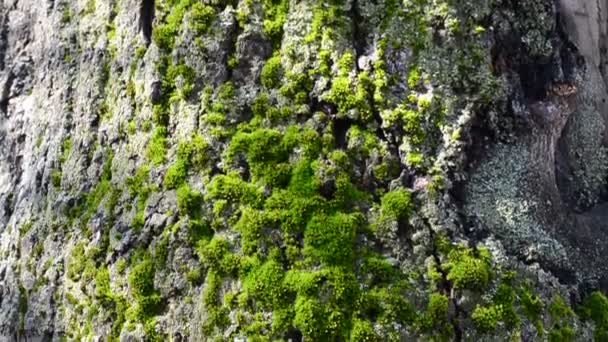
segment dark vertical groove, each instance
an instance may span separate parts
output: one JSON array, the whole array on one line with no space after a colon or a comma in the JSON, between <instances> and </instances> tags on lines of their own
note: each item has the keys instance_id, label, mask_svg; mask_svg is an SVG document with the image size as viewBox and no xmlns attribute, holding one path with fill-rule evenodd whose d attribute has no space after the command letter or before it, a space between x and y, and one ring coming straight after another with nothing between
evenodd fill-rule
<instances>
[{"instance_id":1,"label":"dark vertical groove","mask_svg":"<svg viewBox=\"0 0 608 342\"><path fill-rule=\"evenodd\" d=\"M150 44L152 35L153 23L155 16L155 7L154 0L142 0L140 5L139 22L139 29L143 37L146 46Z\"/></svg>"}]
</instances>

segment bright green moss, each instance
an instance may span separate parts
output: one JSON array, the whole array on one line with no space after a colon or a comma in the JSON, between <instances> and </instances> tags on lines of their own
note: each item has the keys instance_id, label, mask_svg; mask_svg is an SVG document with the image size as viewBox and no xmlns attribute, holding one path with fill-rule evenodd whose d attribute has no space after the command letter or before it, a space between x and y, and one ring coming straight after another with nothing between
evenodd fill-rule
<instances>
[{"instance_id":1,"label":"bright green moss","mask_svg":"<svg viewBox=\"0 0 608 342\"><path fill-rule=\"evenodd\" d=\"M428 313L436 323L438 320L439 322L443 321L447 318L449 302L447 296L443 294L437 293L432 293L430 296L428 305L427 310Z\"/></svg>"},{"instance_id":2,"label":"bright green moss","mask_svg":"<svg viewBox=\"0 0 608 342\"><path fill-rule=\"evenodd\" d=\"M409 167L414 168L420 168L423 164L424 160L423 153L411 152L406 155L406 163Z\"/></svg>"},{"instance_id":3,"label":"bright green moss","mask_svg":"<svg viewBox=\"0 0 608 342\"><path fill-rule=\"evenodd\" d=\"M189 186L186 184L178 188L176 192L177 200L177 206L180 214L186 214L191 213L195 210L200 206L201 198L202 197L200 193L191 190Z\"/></svg>"},{"instance_id":4,"label":"bright green moss","mask_svg":"<svg viewBox=\"0 0 608 342\"><path fill-rule=\"evenodd\" d=\"M316 300L315 299L302 296L299 296L295 303L295 311L294 326L302 333L305 338L313 340L321 340L324 336L324 326L326 326L326 313L323 305Z\"/></svg>"},{"instance_id":5,"label":"bright green moss","mask_svg":"<svg viewBox=\"0 0 608 342\"><path fill-rule=\"evenodd\" d=\"M206 163L208 159L208 145L202 136L196 134L188 141L184 141L179 144L177 151L177 159L175 163L167 169L164 179L165 188L170 189L175 189L186 181L188 170L192 167L197 170L200 170Z\"/></svg>"},{"instance_id":6,"label":"bright green moss","mask_svg":"<svg viewBox=\"0 0 608 342\"><path fill-rule=\"evenodd\" d=\"M202 35L206 33L211 26L211 24L215 16L215 11L213 7L197 2L192 6L190 23L189 24L191 29L198 35Z\"/></svg>"},{"instance_id":7,"label":"bright green moss","mask_svg":"<svg viewBox=\"0 0 608 342\"><path fill-rule=\"evenodd\" d=\"M173 64L168 66L162 84L162 94L170 94L169 98L169 102L174 102L181 99L186 99L192 94L193 83L196 76L195 70L183 63ZM178 78L182 80L180 89L178 90L176 86Z\"/></svg>"},{"instance_id":8,"label":"bright green moss","mask_svg":"<svg viewBox=\"0 0 608 342\"><path fill-rule=\"evenodd\" d=\"M412 209L411 197L410 193L406 190L402 189L398 189L388 193L383 196L381 200L381 204L382 214L394 219L405 220L409 217L409 214Z\"/></svg>"},{"instance_id":9,"label":"bright green moss","mask_svg":"<svg viewBox=\"0 0 608 342\"><path fill-rule=\"evenodd\" d=\"M241 234L241 249L244 255L251 255L255 253L262 244L262 230L265 224L266 219L264 216L262 211L256 210L249 207L242 208L241 216L238 222L234 225L233 229Z\"/></svg>"},{"instance_id":10,"label":"bright green moss","mask_svg":"<svg viewBox=\"0 0 608 342\"><path fill-rule=\"evenodd\" d=\"M289 0L263 0L262 3L264 11L264 15L263 28L266 35L272 40L275 45L278 45L283 33L283 28L289 8Z\"/></svg>"},{"instance_id":11,"label":"bright green moss","mask_svg":"<svg viewBox=\"0 0 608 342\"><path fill-rule=\"evenodd\" d=\"M188 170L187 165L184 160L178 159L175 163L168 168L164 178L164 185L166 189L174 189L178 187L186 181L187 175Z\"/></svg>"},{"instance_id":12,"label":"bright green moss","mask_svg":"<svg viewBox=\"0 0 608 342\"><path fill-rule=\"evenodd\" d=\"M234 202L239 202L245 204L260 205L263 195L262 191L257 187L243 181L237 173L229 173L226 175L220 175L213 178L208 187L208 199L223 199Z\"/></svg>"},{"instance_id":13,"label":"bright green moss","mask_svg":"<svg viewBox=\"0 0 608 342\"><path fill-rule=\"evenodd\" d=\"M448 255L449 262L442 267L448 271L447 280L450 281L455 289L483 290L488 284L491 277L490 262L490 258L486 250L479 249L477 256L472 249L464 248L455 248Z\"/></svg>"},{"instance_id":14,"label":"bright green moss","mask_svg":"<svg viewBox=\"0 0 608 342\"><path fill-rule=\"evenodd\" d=\"M153 165L158 166L164 163L166 158L167 141L166 138L166 128L162 127L156 127L152 135L151 139L148 145L147 153L147 157Z\"/></svg>"},{"instance_id":15,"label":"bright green moss","mask_svg":"<svg viewBox=\"0 0 608 342\"><path fill-rule=\"evenodd\" d=\"M261 82L264 87L269 88L276 88L279 84L281 80L282 67L281 64L281 59L280 55L275 55L268 60L262 69L261 74Z\"/></svg>"},{"instance_id":16,"label":"bright green moss","mask_svg":"<svg viewBox=\"0 0 608 342\"><path fill-rule=\"evenodd\" d=\"M353 254L353 247L356 233L360 218L355 215L351 215L339 213L329 216L321 215L313 216L306 227L304 238L304 254L322 262L327 265L347 265L352 262Z\"/></svg>"},{"instance_id":17,"label":"bright green moss","mask_svg":"<svg viewBox=\"0 0 608 342\"><path fill-rule=\"evenodd\" d=\"M148 253L131 270L128 277L128 282L130 290L138 305L136 309L137 312L133 315L141 319L154 314L160 306L161 300L154 287L154 282L155 270L154 265Z\"/></svg>"},{"instance_id":18,"label":"bright green moss","mask_svg":"<svg viewBox=\"0 0 608 342\"><path fill-rule=\"evenodd\" d=\"M194 2L193 0L180 0L170 7L170 12L165 19L165 24L157 26L153 31L153 39L155 43L161 50L170 51L173 49L177 35L178 37L183 20L183 18L187 10Z\"/></svg>"},{"instance_id":19,"label":"bright green moss","mask_svg":"<svg viewBox=\"0 0 608 342\"><path fill-rule=\"evenodd\" d=\"M200 244L197 248L197 252L203 264L216 270L220 270L221 263L228 251L229 246L227 241L223 238L215 236L210 242L204 244Z\"/></svg>"},{"instance_id":20,"label":"bright green moss","mask_svg":"<svg viewBox=\"0 0 608 342\"><path fill-rule=\"evenodd\" d=\"M502 315L500 306L482 307L478 305L474 310L471 316L474 325L479 332L486 333L491 333L495 331L498 323L501 319Z\"/></svg>"},{"instance_id":21,"label":"bright green moss","mask_svg":"<svg viewBox=\"0 0 608 342\"><path fill-rule=\"evenodd\" d=\"M261 93L255 100L252 105L251 108L254 115L260 117L265 117L267 111L269 107L269 98L267 93Z\"/></svg>"},{"instance_id":22,"label":"bright green moss","mask_svg":"<svg viewBox=\"0 0 608 342\"><path fill-rule=\"evenodd\" d=\"M420 70L417 68L413 68L410 72L409 71L407 83L409 88L411 89L415 89L420 81Z\"/></svg>"},{"instance_id":23,"label":"bright green moss","mask_svg":"<svg viewBox=\"0 0 608 342\"><path fill-rule=\"evenodd\" d=\"M296 143L290 134L285 134L286 139L279 131L267 129L258 129L251 133L239 132L233 137L228 152L228 156L229 160L234 159L237 155L242 153L246 155L251 171L253 181L261 181L267 184L277 186L284 185L289 181L290 167L288 163L289 153L293 148Z\"/></svg>"},{"instance_id":24,"label":"bright green moss","mask_svg":"<svg viewBox=\"0 0 608 342\"><path fill-rule=\"evenodd\" d=\"M274 308L280 306L282 302L286 299L286 290L283 284L283 280L284 272L281 264L272 260L268 261L255 267L249 271L243 283L243 287L248 296L256 298L256 304L266 308Z\"/></svg>"},{"instance_id":25,"label":"bright green moss","mask_svg":"<svg viewBox=\"0 0 608 342\"><path fill-rule=\"evenodd\" d=\"M355 342L372 342L381 340L374 330L370 322L358 319L353 321L353 326L351 332L350 341Z\"/></svg>"},{"instance_id":26,"label":"bright green moss","mask_svg":"<svg viewBox=\"0 0 608 342\"><path fill-rule=\"evenodd\" d=\"M103 303L108 304L113 302L113 294L110 287L110 278L109 273L106 267L101 267L97 272L95 279L95 297Z\"/></svg>"}]
</instances>

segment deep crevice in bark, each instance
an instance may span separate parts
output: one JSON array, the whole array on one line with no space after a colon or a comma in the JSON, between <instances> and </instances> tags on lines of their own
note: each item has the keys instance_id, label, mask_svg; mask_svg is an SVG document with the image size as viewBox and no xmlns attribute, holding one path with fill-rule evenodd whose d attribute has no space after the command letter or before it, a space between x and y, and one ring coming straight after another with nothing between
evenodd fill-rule
<instances>
[{"instance_id":1,"label":"deep crevice in bark","mask_svg":"<svg viewBox=\"0 0 608 342\"><path fill-rule=\"evenodd\" d=\"M141 32L144 39L145 44L148 45L151 43L152 30L155 13L155 7L154 0L142 0L140 7L139 28Z\"/></svg>"}]
</instances>

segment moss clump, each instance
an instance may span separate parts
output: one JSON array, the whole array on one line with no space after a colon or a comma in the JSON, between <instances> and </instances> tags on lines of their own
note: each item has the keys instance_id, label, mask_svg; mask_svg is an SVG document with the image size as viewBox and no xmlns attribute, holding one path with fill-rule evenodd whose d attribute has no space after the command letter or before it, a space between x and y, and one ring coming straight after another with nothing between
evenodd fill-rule
<instances>
[{"instance_id":1,"label":"moss clump","mask_svg":"<svg viewBox=\"0 0 608 342\"><path fill-rule=\"evenodd\" d=\"M500 284L497 289L493 299L494 304L501 307L502 319L508 327L512 327L517 326L520 322L519 318L515 311L514 306L516 298L515 292L509 282L505 282Z\"/></svg>"},{"instance_id":2,"label":"moss clump","mask_svg":"<svg viewBox=\"0 0 608 342\"><path fill-rule=\"evenodd\" d=\"M170 13L166 16L164 24L160 25L153 30L153 40L158 47L162 50L171 51L174 46L176 38L180 31L184 16L187 10L195 1L190 0L178 0L170 5Z\"/></svg>"},{"instance_id":3,"label":"moss clump","mask_svg":"<svg viewBox=\"0 0 608 342\"><path fill-rule=\"evenodd\" d=\"M325 320L327 315L322 304L315 299L308 297L304 297L302 296L297 299L294 307L295 315L293 323L296 328L302 332L303 336L310 338L313 340L320 340L323 336L323 331L321 327L327 324Z\"/></svg>"},{"instance_id":4,"label":"moss clump","mask_svg":"<svg viewBox=\"0 0 608 342\"><path fill-rule=\"evenodd\" d=\"M447 318L449 303L447 295L436 293L432 293L430 296L428 305L427 310L428 314L432 317L434 321L443 321Z\"/></svg>"},{"instance_id":5,"label":"moss clump","mask_svg":"<svg viewBox=\"0 0 608 342\"><path fill-rule=\"evenodd\" d=\"M491 277L490 260L490 256L487 250L483 249L478 249L476 254L472 249L461 247L457 247L449 252L448 257L448 263L443 265L443 269L447 271L447 280L450 281L455 289L483 290L489 283Z\"/></svg>"},{"instance_id":6,"label":"moss clump","mask_svg":"<svg viewBox=\"0 0 608 342\"><path fill-rule=\"evenodd\" d=\"M290 138L294 137L288 131L284 134L276 130L266 129L258 129L250 133L248 132L238 132L233 138L228 151L228 160L234 160L240 154L246 156L251 172L253 182L260 182L272 186L283 186L288 182L291 169L289 162L289 154L297 143Z\"/></svg>"},{"instance_id":7,"label":"moss clump","mask_svg":"<svg viewBox=\"0 0 608 342\"><path fill-rule=\"evenodd\" d=\"M560 327L562 328L557 328L551 331L549 334L548 338L549 342L571 342L575 340L575 331L570 327Z\"/></svg>"},{"instance_id":8,"label":"moss clump","mask_svg":"<svg viewBox=\"0 0 608 342\"><path fill-rule=\"evenodd\" d=\"M537 329L537 334L542 335L544 331L542 324L541 316L544 311L544 304L541 299L537 296L531 293L529 289L525 287L521 289L520 298L521 307L524 314L530 321L534 323Z\"/></svg>"},{"instance_id":9,"label":"moss clump","mask_svg":"<svg viewBox=\"0 0 608 342\"><path fill-rule=\"evenodd\" d=\"M190 28L198 35L202 35L206 33L211 26L211 24L215 16L215 11L213 7L197 2L192 6L191 13L191 18L189 24Z\"/></svg>"},{"instance_id":10,"label":"moss clump","mask_svg":"<svg viewBox=\"0 0 608 342\"><path fill-rule=\"evenodd\" d=\"M382 214L393 219L404 220L408 218L412 208L411 196L409 192L403 189L398 189L387 193L382 197L381 202L381 206Z\"/></svg>"},{"instance_id":11,"label":"moss clump","mask_svg":"<svg viewBox=\"0 0 608 342\"><path fill-rule=\"evenodd\" d=\"M471 318L477 330L483 333L491 333L495 331L498 323L501 319L502 315L500 306L496 306L484 307L478 305L471 314Z\"/></svg>"},{"instance_id":12,"label":"moss clump","mask_svg":"<svg viewBox=\"0 0 608 342\"><path fill-rule=\"evenodd\" d=\"M243 181L237 173L232 172L225 175L221 175L213 178L208 187L208 199L224 199L233 202L240 202L244 204L259 205L263 197L263 193L261 189L253 185Z\"/></svg>"},{"instance_id":13,"label":"moss clump","mask_svg":"<svg viewBox=\"0 0 608 342\"><path fill-rule=\"evenodd\" d=\"M355 342L372 342L381 340L377 334L376 334L371 325L368 321L358 320L354 320L352 329L351 330L350 341Z\"/></svg>"},{"instance_id":14,"label":"moss clump","mask_svg":"<svg viewBox=\"0 0 608 342\"><path fill-rule=\"evenodd\" d=\"M75 281L79 280L85 268L86 260L85 247L83 241L74 246L68 264L67 271L67 275L71 280Z\"/></svg>"},{"instance_id":15,"label":"moss clump","mask_svg":"<svg viewBox=\"0 0 608 342\"><path fill-rule=\"evenodd\" d=\"M97 272L95 279L95 297L99 300L104 304L108 304L113 303L114 297L110 287L110 276L108 271L106 267L101 267Z\"/></svg>"},{"instance_id":16,"label":"moss clump","mask_svg":"<svg viewBox=\"0 0 608 342\"><path fill-rule=\"evenodd\" d=\"M53 170L51 173L50 180L51 178L51 183L53 186L55 190L58 190L59 189L61 185L62 173L60 170Z\"/></svg>"},{"instance_id":17,"label":"moss clump","mask_svg":"<svg viewBox=\"0 0 608 342\"><path fill-rule=\"evenodd\" d=\"M131 292L137 303L137 307L132 315L140 319L140 320L154 315L160 307L161 301L160 297L154 287L154 279L155 271L154 264L149 255L146 254L132 269L128 277L128 282Z\"/></svg>"},{"instance_id":18,"label":"moss clump","mask_svg":"<svg viewBox=\"0 0 608 342\"><path fill-rule=\"evenodd\" d=\"M261 74L261 83L264 87L269 88L276 88L280 84L282 71L281 58L279 55L275 55L268 60L262 69Z\"/></svg>"},{"instance_id":19,"label":"moss clump","mask_svg":"<svg viewBox=\"0 0 608 342\"><path fill-rule=\"evenodd\" d=\"M181 142L178 147L177 152L177 159L175 163L167 169L164 179L165 188L170 189L175 189L185 182L189 168L193 168L199 171L207 162L208 145L202 136L196 134L188 141Z\"/></svg>"},{"instance_id":20,"label":"moss clump","mask_svg":"<svg viewBox=\"0 0 608 342\"><path fill-rule=\"evenodd\" d=\"M71 152L72 146L72 142L70 138L66 138L62 143L61 148L61 155L59 159L59 162L62 166L68 158Z\"/></svg>"},{"instance_id":21,"label":"moss clump","mask_svg":"<svg viewBox=\"0 0 608 342\"><path fill-rule=\"evenodd\" d=\"M176 191L177 201L177 206L180 214L187 214L191 213L196 210L199 205L202 198L201 194L192 190L187 184L182 186Z\"/></svg>"},{"instance_id":22,"label":"moss clump","mask_svg":"<svg viewBox=\"0 0 608 342\"><path fill-rule=\"evenodd\" d=\"M360 223L360 217L357 215L350 215L342 213L337 213L330 216L321 215L313 216L306 227L304 238L304 254L327 265L347 265L352 262L353 254L352 247L357 229Z\"/></svg>"},{"instance_id":23,"label":"moss clump","mask_svg":"<svg viewBox=\"0 0 608 342\"><path fill-rule=\"evenodd\" d=\"M283 28L289 8L289 0L263 0L262 3L264 11L264 15L263 28L266 35L272 40L275 45L278 45L283 33Z\"/></svg>"},{"instance_id":24,"label":"moss clump","mask_svg":"<svg viewBox=\"0 0 608 342\"><path fill-rule=\"evenodd\" d=\"M284 272L280 263L274 260L270 260L262 264L250 265L251 269L245 278L243 283L243 287L248 296L259 300L259 306L268 308L280 307L282 301L286 299L287 292L283 282Z\"/></svg>"},{"instance_id":25,"label":"moss clump","mask_svg":"<svg viewBox=\"0 0 608 342\"><path fill-rule=\"evenodd\" d=\"M608 300L604 294L598 291L592 293L585 299L581 308L580 309L580 314L583 319L592 320L595 324L594 337L595 341L604 341L608 340Z\"/></svg>"},{"instance_id":26,"label":"moss clump","mask_svg":"<svg viewBox=\"0 0 608 342\"><path fill-rule=\"evenodd\" d=\"M166 134L166 128L158 126L160 127L155 128L150 141L148 145L147 153L147 157L153 165L157 166L163 164L166 158L167 143Z\"/></svg>"},{"instance_id":27,"label":"moss clump","mask_svg":"<svg viewBox=\"0 0 608 342\"><path fill-rule=\"evenodd\" d=\"M179 158L176 162L167 169L164 179L164 185L166 189L174 189L176 188L185 182L187 177L188 167L184 160L179 160Z\"/></svg>"}]
</instances>

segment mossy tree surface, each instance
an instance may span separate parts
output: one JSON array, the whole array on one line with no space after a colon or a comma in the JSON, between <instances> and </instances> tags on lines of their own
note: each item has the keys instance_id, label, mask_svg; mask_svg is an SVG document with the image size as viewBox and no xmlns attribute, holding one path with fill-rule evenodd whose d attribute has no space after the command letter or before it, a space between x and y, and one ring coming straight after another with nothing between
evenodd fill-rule
<instances>
[{"instance_id":1,"label":"mossy tree surface","mask_svg":"<svg viewBox=\"0 0 608 342\"><path fill-rule=\"evenodd\" d=\"M573 339L575 314L559 295L550 302L536 294L534 286L500 268L486 246L455 242L463 233L430 220L428 211L442 201L452 144L459 144L462 113L488 108L502 89L485 56L490 56L490 38L483 26L502 5L502 1L389 1L354 3L336 0L299 3L282 0L201 2L192 0L156 1L157 15L152 37L158 53L155 69L159 96L132 108L150 107L149 126L138 166L126 177L114 177L112 152L104 150L105 162L97 182L68 214L83 227L84 237L74 244L66 269L69 282L93 283L89 296L67 297L74 306L84 297L87 315L111 322L109 338L117 338L125 331L142 331L149 341L169 338L157 320L176 299L185 301L185 293L198 295L188 299L204 312L200 329L208 339L245 336L254 341L279 340L298 335L313 341L397 341L422 337L431 340L450 340L459 337L465 327L478 336L492 336L504 326L516 331L526 323L553 341ZM253 35L273 48L255 68L254 91L238 79L238 34L257 28ZM214 78L195 68L187 48L204 55L225 26L239 21L229 40L231 55ZM599 292L586 301L580 315L596 324L596 340L606 339L608 301ZM118 257L113 250L122 238L117 228L126 223L134 249ZM91 219L108 218L98 231L99 246L87 247ZM142 101L132 74L126 84L125 97L134 102ZM148 202L165 196L171 209L161 213L149 211ZM72 139L65 139L57 159L61 167L74 150ZM166 292L167 275L187 280L179 291ZM478 301L468 308L461 307L458 298L465 293ZM121 204L131 220L115 222L115 210ZM175 251L192 256L187 265L175 265ZM52 185L60 191L62 176L58 169L51 176ZM197 114L185 119L180 111L189 106L197 107ZM139 135L135 119L129 122L129 139ZM177 129L182 120L194 122L185 134ZM147 57L146 48L133 49L138 61ZM88 2L87 15L95 14L95 2ZM96 315L95 305L107 310L106 316ZM371 52L360 49L365 44L375 47ZM70 337L84 338L85 332Z\"/></svg>"}]
</instances>

